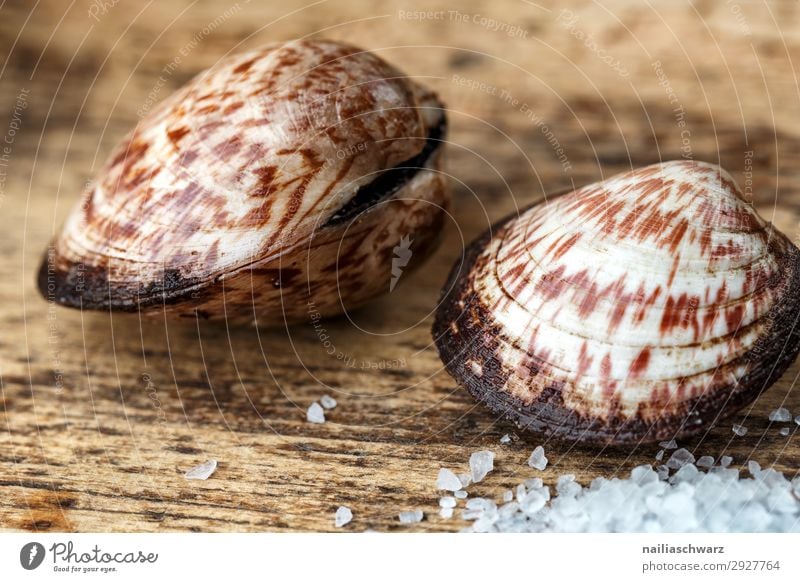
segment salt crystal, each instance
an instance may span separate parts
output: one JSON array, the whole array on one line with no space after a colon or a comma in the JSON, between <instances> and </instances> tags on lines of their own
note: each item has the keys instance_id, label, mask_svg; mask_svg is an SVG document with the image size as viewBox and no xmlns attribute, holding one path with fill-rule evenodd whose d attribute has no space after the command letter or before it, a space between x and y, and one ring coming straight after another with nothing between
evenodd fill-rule
<instances>
[{"instance_id":1,"label":"salt crystal","mask_svg":"<svg viewBox=\"0 0 800 582\"><path fill-rule=\"evenodd\" d=\"M539 489L543 487L543 479L536 477L528 479L523 482L524 487L528 489L528 490L533 489Z\"/></svg>"},{"instance_id":2,"label":"salt crystal","mask_svg":"<svg viewBox=\"0 0 800 582\"><path fill-rule=\"evenodd\" d=\"M443 508L452 508L456 506L456 499L453 497L447 496L439 498L439 506Z\"/></svg>"},{"instance_id":3,"label":"salt crystal","mask_svg":"<svg viewBox=\"0 0 800 582\"><path fill-rule=\"evenodd\" d=\"M335 519L334 521L335 527L340 528L345 526L351 521L353 516L352 512L349 507L343 506L339 506L335 514Z\"/></svg>"},{"instance_id":4,"label":"salt crystal","mask_svg":"<svg viewBox=\"0 0 800 582\"><path fill-rule=\"evenodd\" d=\"M472 481L475 483L479 482L484 479L487 474L493 470L493 465L494 453L490 451L478 451L471 454L469 462Z\"/></svg>"},{"instance_id":5,"label":"salt crystal","mask_svg":"<svg viewBox=\"0 0 800 582\"><path fill-rule=\"evenodd\" d=\"M454 492L454 496L458 499L463 499L467 498L468 495L467 491L463 490L459 490Z\"/></svg>"},{"instance_id":6,"label":"salt crystal","mask_svg":"<svg viewBox=\"0 0 800 582\"><path fill-rule=\"evenodd\" d=\"M519 502L522 510L529 515L538 511L546 505L547 499L538 491L530 491Z\"/></svg>"},{"instance_id":7,"label":"salt crystal","mask_svg":"<svg viewBox=\"0 0 800 582\"><path fill-rule=\"evenodd\" d=\"M800 425L800 415L799 415L794 418L794 422L798 425Z\"/></svg>"},{"instance_id":8,"label":"salt crystal","mask_svg":"<svg viewBox=\"0 0 800 582\"><path fill-rule=\"evenodd\" d=\"M469 510L492 511L496 511L496 504L492 500L484 498L472 498L467 501L465 507Z\"/></svg>"},{"instance_id":9,"label":"salt crystal","mask_svg":"<svg viewBox=\"0 0 800 582\"><path fill-rule=\"evenodd\" d=\"M784 427L779 431L782 436L788 436L790 433L790 428L788 427Z\"/></svg>"},{"instance_id":10,"label":"salt crystal","mask_svg":"<svg viewBox=\"0 0 800 582\"><path fill-rule=\"evenodd\" d=\"M307 421L311 423L315 423L320 424L325 422L325 418L324 411L322 407L319 403L315 402L308 407L307 413Z\"/></svg>"},{"instance_id":11,"label":"salt crystal","mask_svg":"<svg viewBox=\"0 0 800 582\"><path fill-rule=\"evenodd\" d=\"M458 479L459 479L462 486L462 488L466 488L472 481L471 475L467 473L463 473L458 475Z\"/></svg>"},{"instance_id":12,"label":"salt crystal","mask_svg":"<svg viewBox=\"0 0 800 582\"><path fill-rule=\"evenodd\" d=\"M702 456L697 460L696 465L699 467L706 468L711 468L714 464L714 457L708 456Z\"/></svg>"},{"instance_id":13,"label":"salt crystal","mask_svg":"<svg viewBox=\"0 0 800 582\"><path fill-rule=\"evenodd\" d=\"M662 461L666 450L662 449L658 451L655 457L655 460L660 461Z\"/></svg>"},{"instance_id":14,"label":"salt crystal","mask_svg":"<svg viewBox=\"0 0 800 582\"><path fill-rule=\"evenodd\" d=\"M789 422L792 420L792 416L789 410L784 407L773 410L769 415L769 420L773 422Z\"/></svg>"},{"instance_id":15,"label":"salt crystal","mask_svg":"<svg viewBox=\"0 0 800 582\"><path fill-rule=\"evenodd\" d=\"M732 427L732 432L738 436L745 436L747 433L748 429L742 425L738 424L734 424Z\"/></svg>"},{"instance_id":16,"label":"salt crystal","mask_svg":"<svg viewBox=\"0 0 800 582\"><path fill-rule=\"evenodd\" d=\"M502 444L507 444L511 442L511 436L508 434L506 434L501 437L500 442Z\"/></svg>"},{"instance_id":17,"label":"salt crystal","mask_svg":"<svg viewBox=\"0 0 800 582\"><path fill-rule=\"evenodd\" d=\"M508 490L504 491L503 496L502 498L504 503L506 503L511 502L514 498L514 494L513 490Z\"/></svg>"},{"instance_id":18,"label":"salt crystal","mask_svg":"<svg viewBox=\"0 0 800 582\"><path fill-rule=\"evenodd\" d=\"M659 446L664 449L676 449L678 445L677 444L675 440L674 439L672 440L659 442Z\"/></svg>"},{"instance_id":19,"label":"salt crystal","mask_svg":"<svg viewBox=\"0 0 800 582\"><path fill-rule=\"evenodd\" d=\"M437 490L456 491L462 489L462 483L458 476L452 471L445 468L441 468L438 474L436 484Z\"/></svg>"},{"instance_id":20,"label":"salt crystal","mask_svg":"<svg viewBox=\"0 0 800 582\"><path fill-rule=\"evenodd\" d=\"M720 466L723 467L727 467L732 463L733 459L731 456L722 456L720 460Z\"/></svg>"},{"instance_id":21,"label":"salt crystal","mask_svg":"<svg viewBox=\"0 0 800 582\"><path fill-rule=\"evenodd\" d=\"M542 446L537 446L531 454L528 460L528 465L533 468L540 470L545 470L549 460L545 456L545 452Z\"/></svg>"},{"instance_id":22,"label":"salt crystal","mask_svg":"<svg viewBox=\"0 0 800 582\"><path fill-rule=\"evenodd\" d=\"M400 522L406 524L413 523L417 523L422 521L424 516L423 511L419 510L415 510L411 511L405 511L401 512L398 516Z\"/></svg>"},{"instance_id":23,"label":"salt crystal","mask_svg":"<svg viewBox=\"0 0 800 582\"><path fill-rule=\"evenodd\" d=\"M684 464L670 479L670 483L677 484L683 482L693 483L699 472L698 468L693 464Z\"/></svg>"},{"instance_id":24,"label":"salt crystal","mask_svg":"<svg viewBox=\"0 0 800 582\"><path fill-rule=\"evenodd\" d=\"M653 471L651 465L641 465L634 468L631 472L631 481L641 486L653 482L657 482L659 478L657 473Z\"/></svg>"},{"instance_id":25,"label":"salt crystal","mask_svg":"<svg viewBox=\"0 0 800 582\"><path fill-rule=\"evenodd\" d=\"M454 513L454 508L452 507L442 507L439 513L441 517L445 519L451 519Z\"/></svg>"},{"instance_id":26,"label":"salt crystal","mask_svg":"<svg viewBox=\"0 0 800 582\"><path fill-rule=\"evenodd\" d=\"M667 461L666 466L671 469L679 469L685 465L688 464L694 463L695 459L693 454L685 448L681 448L676 450L671 456L669 460Z\"/></svg>"},{"instance_id":27,"label":"salt crystal","mask_svg":"<svg viewBox=\"0 0 800 582\"><path fill-rule=\"evenodd\" d=\"M337 406L337 401L332 397L328 395L323 395L320 400L320 402L323 408L328 410L333 409Z\"/></svg>"},{"instance_id":28,"label":"salt crystal","mask_svg":"<svg viewBox=\"0 0 800 582\"><path fill-rule=\"evenodd\" d=\"M755 461L752 460L748 461L748 471L755 477L757 477L761 471L760 464Z\"/></svg>"},{"instance_id":29,"label":"salt crystal","mask_svg":"<svg viewBox=\"0 0 800 582\"><path fill-rule=\"evenodd\" d=\"M473 529L475 532L482 533L493 531L493 526L497 519L497 515L482 515L473 525Z\"/></svg>"},{"instance_id":30,"label":"salt crystal","mask_svg":"<svg viewBox=\"0 0 800 582\"><path fill-rule=\"evenodd\" d=\"M213 459L198 465L186 471L184 475L187 480L207 480L216 470L218 465L217 461Z\"/></svg>"}]
</instances>

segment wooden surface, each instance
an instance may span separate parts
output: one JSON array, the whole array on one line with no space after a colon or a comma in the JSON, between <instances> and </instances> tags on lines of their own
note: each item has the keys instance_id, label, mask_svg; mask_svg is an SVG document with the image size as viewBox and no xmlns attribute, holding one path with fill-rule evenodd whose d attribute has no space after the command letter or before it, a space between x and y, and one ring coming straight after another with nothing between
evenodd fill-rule
<instances>
[{"instance_id":1,"label":"wooden surface","mask_svg":"<svg viewBox=\"0 0 800 582\"><path fill-rule=\"evenodd\" d=\"M439 289L463 244L507 212L572 184L583 184L624 169L683 155L720 163L743 181L752 159L752 197L759 211L796 241L800 207L800 51L800 6L795 2L570 2L577 21L552 1L460 2L441 18L419 21L407 17L423 3L327 1L305 9L301 2L65 2L3 2L0 11L0 134L9 135L20 92L29 106L19 109L0 199L0 378L0 527L11 530L66 531L189 531L332 530L335 507L350 505L355 517L346 530L459 530L465 522L439 519L434 481L440 466L464 470L471 451L484 447L497 452L496 469L473 493L495 495L536 473L524 463L533 446L544 443L551 461L546 481L571 471L584 483L596 476L624 475L633 465L653 460L655 445L617 450L579 447L523 435L511 445L499 445L501 435L515 430L482 410L443 372L428 332ZM137 114L228 52L316 32L364 45L436 89L450 108L449 161L456 201L444 244L423 269L404 278L395 292L353 314L323 323L334 355L310 325L272 332L187 321L178 323L71 311L50 306L34 290L34 275L44 247L111 146L136 122ZM797 436L781 437L765 418L781 402L800 414L796 364L771 390L737 418L750 429L745 438L734 437L729 419L704 435L681 443L700 454L732 454L739 464L751 458L794 475L800 458ZM340 401L323 426L305 422L306 406L327 392ZM209 458L219 459L219 469L207 482L183 480L183 471ZM398 511L423 508L428 518L414 527L398 524ZM494 30L481 17L520 27Z\"/></svg>"}]
</instances>

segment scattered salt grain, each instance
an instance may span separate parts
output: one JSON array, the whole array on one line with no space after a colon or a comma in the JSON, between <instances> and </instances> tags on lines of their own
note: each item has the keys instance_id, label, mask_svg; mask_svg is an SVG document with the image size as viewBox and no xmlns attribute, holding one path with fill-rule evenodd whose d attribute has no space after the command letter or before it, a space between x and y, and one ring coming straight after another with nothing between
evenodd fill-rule
<instances>
[{"instance_id":1,"label":"scattered salt grain","mask_svg":"<svg viewBox=\"0 0 800 582\"><path fill-rule=\"evenodd\" d=\"M461 483L462 487L462 488L466 488L472 481L471 475L467 473L463 473L458 475L458 477Z\"/></svg>"},{"instance_id":2,"label":"scattered salt grain","mask_svg":"<svg viewBox=\"0 0 800 582\"><path fill-rule=\"evenodd\" d=\"M420 510L415 510L411 511L405 511L401 512L398 516L400 522L406 524L413 523L417 523L422 521L424 516L423 512Z\"/></svg>"},{"instance_id":3,"label":"scattered salt grain","mask_svg":"<svg viewBox=\"0 0 800 582\"><path fill-rule=\"evenodd\" d=\"M321 424L325 422L325 418L324 411L322 407L319 403L315 402L308 407L307 412L307 421L311 423Z\"/></svg>"},{"instance_id":4,"label":"scattered salt grain","mask_svg":"<svg viewBox=\"0 0 800 582\"><path fill-rule=\"evenodd\" d=\"M447 496L439 498L439 506L442 508L452 508L456 506L456 499L453 497Z\"/></svg>"},{"instance_id":5,"label":"scattered salt grain","mask_svg":"<svg viewBox=\"0 0 800 582\"><path fill-rule=\"evenodd\" d=\"M513 490L508 489L510 490L506 490L503 494L503 502L506 503L511 502L514 498L514 494Z\"/></svg>"},{"instance_id":6,"label":"scattered salt grain","mask_svg":"<svg viewBox=\"0 0 800 582\"><path fill-rule=\"evenodd\" d=\"M508 434L506 434L501 437L500 442L502 444L507 444L511 442L511 436Z\"/></svg>"},{"instance_id":7,"label":"scattered salt grain","mask_svg":"<svg viewBox=\"0 0 800 582\"><path fill-rule=\"evenodd\" d=\"M655 457L655 460L659 461L663 460L664 455L666 450L662 449L658 451Z\"/></svg>"},{"instance_id":8,"label":"scattered salt grain","mask_svg":"<svg viewBox=\"0 0 800 582\"><path fill-rule=\"evenodd\" d=\"M464 490L454 491L454 496L458 499L463 499L467 498L468 494L467 491Z\"/></svg>"},{"instance_id":9,"label":"scattered salt grain","mask_svg":"<svg viewBox=\"0 0 800 582\"><path fill-rule=\"evenodd\" d=\"M216 470L218 465L217 461L213 459L198 465L186 471L184 475L187 480L207 480Z\"/></svg>"},{"instance_id":10,"label":"scattered salt grain","mask_svg":"<svg viewBox=\"0 0 800 582\"><path fill-rule=\"evenodd\" d=\"M732 427L732 432L738 436L744 436L748 433L748 429L742 425L738 424L734 424Z\"/></svg>"},{"instance_id":11,"label":"scattered salt grain","mask_svg":"<svg viewBox=\"0 0 800 582\"><path fill-rule=\"evenodd\" d=\"M779 430L781 436L788 436L790 433L790 429L789 427L785 427Z\"/></svg>"},{"instance_id":12,"label":"scattered salt grain","mask_svg":"<svg viewBox=\"0 0 800 582\"><path fill-rule=\"evenodd\" d=\"M442 507L439 513L442 518L447 519L453 518L452 517L454 512L454 508L452 507Z\"/></svg>"},{"instance_id":13,"label":"scattered salt grain","mask_svg":"<svg viewBox=\"0 0 800 582\"><path fill-rule=\"evenodd\" d=\"M320 400L320 403L324 409L330 410L335 408L337 405L337 401L332 397L328 395L323 395Z\"/></svg>"},{"instance_id":14,"label":"scattered salt grain","mask_svg":"<svg viewBox=\"0 0 800 582\"><path fill-rule=\"evenodd\" d=\"M458 476L452 471L445 468L441 468L438 474L436 484L437 489L448 491L457 491L462 489L462 483Z\"/></svg>"},{"instance_id":15,"label":"scattered salt grain","mask_svg":"<svg viewBox=\"0 0 800 582\"><path fill-rule=\"evenodd\" d=\"M792 420L792 416L789 410L785 408L778 408L769 413L769 420L772 422L789 422Z\"/></svg>"},{"instance_id":16,"label":"scattered salt grain","mask_svg":"<svg viewBox=\"0 0 800 582\"><path fill-rule=\"evenodd\" d=\"M794 420L795 424L800 425L800 415L799 415L794 418Z\"/></svg>"},{"instance_id":17,"label":"scattered salt grain","mask_svg":"<svg viewBox=\"0 0 800 582\"><path fill-rule=\"evenodd\" d=\"M659 446L664 449L670 450L671 449L676 449L678 446L675 440L674 439L672 440L659 442Z\"/></svg>"},{"instance_id":18,"label":"scattered salt grain","mask_svg":"<svg viewBox=\"0 0 800 582\"><path fill-rule=\"evenodd\" d=\"M709 468L713 466L715 461L714 457L708 456L702 456L697 460L696 465L698 467L705 468Z\"/></svg>"},{"instance_id":19,"label":"scattered salt grain","mask_svg":"<svg viewBox=\"0 0 800 582\"><path fill-rule=\"evenodd\" d=\"M531 454L528 460L528 465L535 469L541 470L545 470L549 460L545 456L545 452L542 446L537 446Z\"/></svg>"},{"instance_id":20,"label":"scattered salt grain","mask_svg":"<svg viewBox=\"0 0 800 582\"><path fill-rule=\"evenodd\" d=\"M471 454L469 462L472 482L476 483L482 481L488 473L493 470L494 453L490 451L478 451Z\"/></svg>"},{"instance_id":21,"label":"scattered salt grain","mask_svg":"<svg viewBox=\"0 0 800 582\"><path fill-rule=\"evenodd\" d=\"M724 468L727 468L732 463L733 459L731 456L722 456L720 460L720 466Z\"/></svg>"},{"instance_id":22,"label":"scattered salt grain","mask_svg":"<svg viewBox=\"0 0 800 582\"><path fill-rule=\"evenodd\" d=\"M335 527L340 528L345 526L351 521L353 516L351 509L345 506L339 506L335 514L335 519L334 521Z\"/></svg>"}]
</instances>

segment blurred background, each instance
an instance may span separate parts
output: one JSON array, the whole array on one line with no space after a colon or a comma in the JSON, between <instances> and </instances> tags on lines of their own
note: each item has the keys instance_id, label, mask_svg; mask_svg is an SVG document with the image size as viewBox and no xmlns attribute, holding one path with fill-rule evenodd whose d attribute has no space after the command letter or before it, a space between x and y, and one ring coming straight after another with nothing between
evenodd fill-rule
<instances>
[{"instance_id":1,"label":"blurred background","mask_svg":"<svg viewBox=\"0 0 800 582\"><path fill-rule=\"evenodd\" d=\"M792 1L500 1L221 1L37 0L0 3L0 130L6 142L0 150L0 226L3 257L0 281L0 368L4 416L0 416L0 527L31 530L194 530L332 529L333 512L340 503L354 507L356 529L397 529L396 511L436 505L435 476L439 466L464 464L471 450L494 445L514 429L476 407L444 372L430 340L431 313L446 275L464 245L501 217L550 193L642 165L682 157L719 163L731 172L760 213L797 241L800 206L800 4ZM326 325L341 356L331 358L310 326L274 332L71 312L47 304L35 291L33 278L45 246L113 145L155 104L223 56L263 44L316 35L346 41L373 51L439 93L449 110L448 168L456 200L444 243L427 266L405 279L401 296L392 295ZM738 421L749 425L748 437L732 442L729 423L697 438L692 446L787 468L799 466L798 446L766 430L766 413L789 393L798 366ZM656 449L609 451L552 443L551 463L586 480L598 474L612 476L652 457ZM486 494L499 491L524 462L536 437L520 435L519 446L505 451L496 482L481 484ZM305 408L325 392L341 401L324 426L305 423ZM182 472L207 458L220 459L220 470L211 480L187 487ZM464 523L432 518L415 527L451 531Z\"/></svg>"}]
</instances>

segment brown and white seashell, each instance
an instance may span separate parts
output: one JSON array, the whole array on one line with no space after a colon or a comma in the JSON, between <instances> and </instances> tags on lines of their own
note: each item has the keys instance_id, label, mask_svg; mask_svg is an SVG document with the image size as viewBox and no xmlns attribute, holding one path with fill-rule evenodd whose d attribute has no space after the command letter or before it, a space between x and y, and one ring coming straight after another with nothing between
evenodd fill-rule
<instances>
[{"instance_id":1,"label":"brown and white seashell","mask_svg":"<svg viewBox=\"0 0 800 582\"><path fill-rule=\"evenodd\" d=\"M399 245L410 248L414 266L436 246L449 199L440 166L446 119L438 98L371 53L329 40L305 40L273 45L225 59L184 86L143 119L112 155L54 241L37 279L41 293L63 305L80 308L252 320L261 325L280 325L353 308L390 289L393 250Z\"/></svg>"},{"instance_id":2,"label":"brown and white seashell","mask_svg":"<svg viewBox=\"0 0 800 582\"><path fill-rule=\"evenodd\" d=\"M452 270L432 331L441 356L450 374L488 407L528 429L574 441L617 443L654 441L704 431L715 421L752 401L780 377L800 351L800 252L785 236L758 216L727 172L712 164L681 161L648 166L593 184L532 207L492 228L466 250L464 261Z\"/></svg>"}]
</instances>

